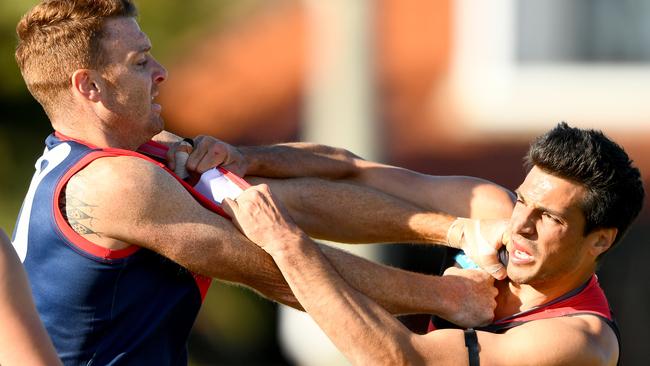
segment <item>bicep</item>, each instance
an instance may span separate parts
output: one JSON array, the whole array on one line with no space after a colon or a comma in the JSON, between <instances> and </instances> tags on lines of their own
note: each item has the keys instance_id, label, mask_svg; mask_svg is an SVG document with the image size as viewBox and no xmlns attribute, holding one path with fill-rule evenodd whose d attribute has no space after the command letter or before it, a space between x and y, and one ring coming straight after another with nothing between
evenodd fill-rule
<instances>
[{"instance_id":1,"label":"bicep","mask_svg":"<svg viewBox=\"0 0 650 366\"><path fill-rule=\"evenodd\" d=\"M95 205L97 231L116 240L149 249L165 256L194 272L228 281L237 282L256 288L266 295L281 300L285 286L277 268L270 257L246 238L227 219L201 206L177 180L162 169L144 161L136 161L123 158L110 158L119 159L109 163L114 167L89 166L85 176L93 177L93 189L86 190L86 199Z\"/></svg>"}]
</instances>

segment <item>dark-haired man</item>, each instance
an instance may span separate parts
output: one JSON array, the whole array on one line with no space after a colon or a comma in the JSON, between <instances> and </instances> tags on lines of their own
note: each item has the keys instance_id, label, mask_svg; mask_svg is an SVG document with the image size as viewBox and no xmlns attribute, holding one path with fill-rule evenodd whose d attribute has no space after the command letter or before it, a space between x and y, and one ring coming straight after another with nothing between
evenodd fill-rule
<instances>
[{"instance_id":1,"label":"dark-haired man","mask_svg":"<svg viewBox=\"0 0 650 366\"><path fill-rule=\"evenodd\" d=\"M348 285L296 224L266 185L252 187L234 201L227 200L225 207L245 234L273 257L301 304L353 364L402 364L489 365L616 365L619 355L618 333L606 300L594 273L598 261L623 235L641 209L644 193L640 174L622 148L598 131L574 128L562 123L532 143L527 156L529 173L516 191L517 199L509 221L507 249L510 259L507 265L508 280L497 283L499 291L494 322L488 326L475 329L439 329L422 336L411 333L380 306ZM293 154L291 167L283 167L283 162L267 154L264 164L278 174L300 172L302 162L318 159L330 160L330 171L320 173L327 176L343 175L416 203L423 199L414 187L429 187L429 191L437 191L435 180L404 170L363 161L345 152L314 146L306 150L284 147L285 157ZM247 153L253 170L264 154L249 149ZM355 220L346 211L340 220Z\"/></svg>"},{"instance_id":2,"label":"dark-haired man","mask_svg":"<svg viewBox=\"0 0 650 366\"><path fill-rule=\"evenodd\" d=\"M26 268L38 312L64 364L112 364L175 365L187 363L186 339L212 277L245 284L274 299L295 306L299 306L271 258L237 231L224 216L220 208L204 198L157 160L146 156L164 157L168 147L149 141L162 132L161 106L153 101L168 73L151 54L151 43L136 21L136 8L130 0L45 0L34 7L19 21L16 59L29 90L46 111L55 132L46 139L46 149L36 163L34 175L15 228L13 244ZM481 324L492 318L496 291L484 273L466 273L439 279L381 266L334 249L324 249L343 276L357 288L396 313L429 312L467 324ZM210 165L218 146L202 138L187 164L200 170Z\"/></svg>"}]
</instances>

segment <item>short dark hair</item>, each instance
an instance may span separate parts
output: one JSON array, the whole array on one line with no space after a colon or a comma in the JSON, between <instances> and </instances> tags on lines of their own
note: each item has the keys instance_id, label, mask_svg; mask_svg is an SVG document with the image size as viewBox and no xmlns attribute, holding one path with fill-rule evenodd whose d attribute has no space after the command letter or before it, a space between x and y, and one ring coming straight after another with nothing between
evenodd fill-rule
<instances>
[{"instance_id":1,"label":"short dark hair","mask_svg":"<svg viewBox=\"0 0 650 366\"><path fill-rule=\"evenodd\" d=\"M579 183L585 187L587 192L582 208L586 220L585 235L599 228L617 228L618 232L613 244L618 243L642 208L645 194L640 173L622 147L604 135L601 131L571 127L565 122L561 122L556 127L534 140L525 159L525 164L529 169L535 166L550 174Z\"/></svg>"},{"instance_id":2,"label":"short dark hair","mask_svg":"<svg viewBox=\"0 0 650 366\"><path fill-rule=\"evenodd\" d=\"M23 77L30 92L43 107L48 114L60 104L60 97L70 85L70 77L75 70L84 68L99 69L103 66L103 51L100 41L104 35L103 28L106 19L118 17L137 17L137 9L131 0L43 0L24 15L17 26L18 43L15 56Z\"/></svg>"}]
</instances>

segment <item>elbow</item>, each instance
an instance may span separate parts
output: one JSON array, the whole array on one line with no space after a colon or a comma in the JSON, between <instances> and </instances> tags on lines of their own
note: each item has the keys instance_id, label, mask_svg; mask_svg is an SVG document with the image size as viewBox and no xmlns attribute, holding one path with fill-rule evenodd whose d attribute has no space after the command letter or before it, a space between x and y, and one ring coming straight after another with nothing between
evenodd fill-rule
<instances>
[{"instance_id":1,"label":"elbow","mask_svg":"<svg viewBox=\"0 0 650 366\"><path fill-rule=\"evenodd\" d=\"M337 170L339 174L332 178L338 179L355 180L360 177L362 170L359 163L365 161L365 160L346 149L333 147L326 147L326 155L333 157L339 166Z\"/></svg>"},{"instance_id":2,"label":"elbow","mask_svg":"<svg viewBox=\"0 0 650 366\"><path fill-rule=\"evenodd\" d=\"M495 184L486 182L478 184L473 188L470 209L470 218L493 219L505 219L510 218L514 205L514 195L508 190Z\"/></svg>"}]
</instances>

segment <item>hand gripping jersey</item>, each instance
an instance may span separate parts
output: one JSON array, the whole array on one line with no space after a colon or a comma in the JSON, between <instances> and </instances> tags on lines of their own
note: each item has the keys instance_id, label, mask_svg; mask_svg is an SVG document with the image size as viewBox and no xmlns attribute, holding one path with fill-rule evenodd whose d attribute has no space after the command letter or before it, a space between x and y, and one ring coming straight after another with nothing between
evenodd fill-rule
<instances>
[{"instance_id":1,"label":"hand gripping jersey","mask_svg":"<svg viewBox=\"0 0 650 366\"><path fill-rule=\"evenodd\" d=\"M66 365L187 365L186 341L211 280L192 273L168 259L149 250L135 246L120 250L110 250L94 244L76 233L64 218L59 208L60 196L70 177L96 159L113 156L135 156L152 162L172 174L164 165L136 152L117 149L100 149L55 133L46 139L46 150L36 163L36 169L18 219L12 241L27 271L38 311L61 358ZM177 177L181 183L202 205L222 215L220 208L199 194ZM166 147L149 142L143 149L164 154Z\"/></svg>"},{"instance_id":2,"label":"hand gripping jersey","mask_svg":"<svg viewBox=\"0 0 650 366\"><path fill-rule=\"evenodd\" d=\"M620 333L617 326L605 295L598 282L596 275L592 275L592 277L583 285L547 303L496 321L493 323L484 327L478 327L474 330L484 331L494 333L503 333L510 329L531 321L559 317L585 315L594 315L601 319L612 328L617 338L619 345L619 361L620 359ZM450 323L442 321L438 323L436 318L431 320L428 331L433 331L445 327L450 327ZM474 355L477 359L472 364L472 349L478 349L467 343L468 336L466 332L466 344L470 352L470 365L478 364L478 354Z\"/></svg>"}]
</instances>

